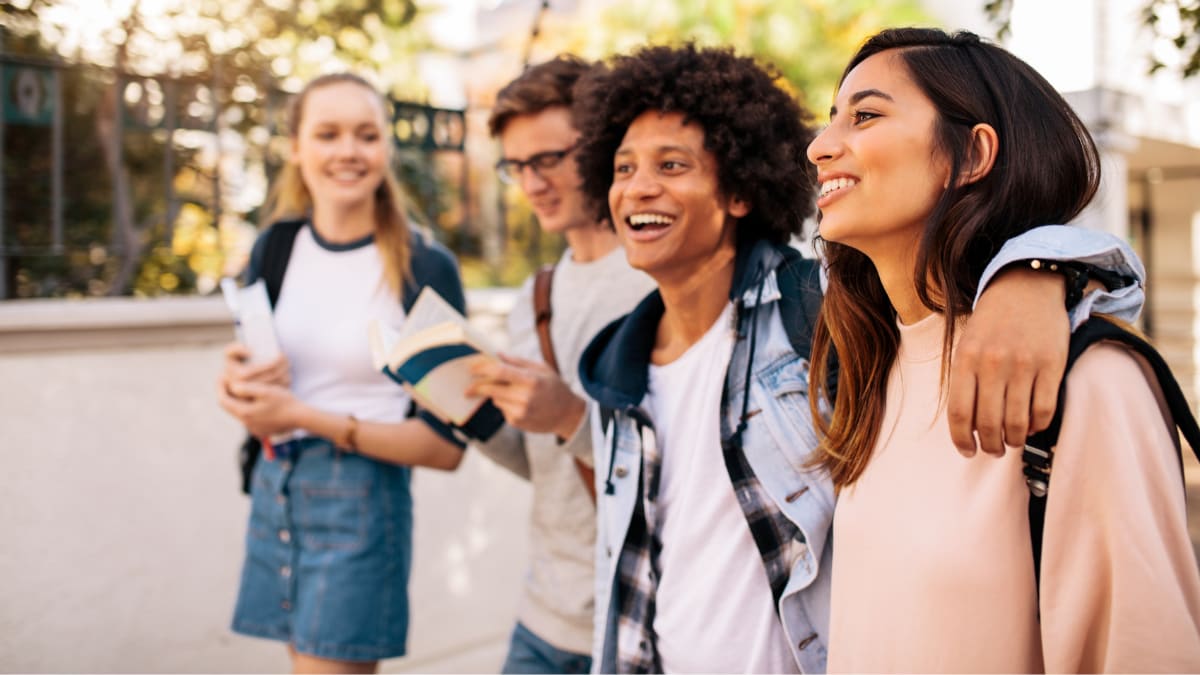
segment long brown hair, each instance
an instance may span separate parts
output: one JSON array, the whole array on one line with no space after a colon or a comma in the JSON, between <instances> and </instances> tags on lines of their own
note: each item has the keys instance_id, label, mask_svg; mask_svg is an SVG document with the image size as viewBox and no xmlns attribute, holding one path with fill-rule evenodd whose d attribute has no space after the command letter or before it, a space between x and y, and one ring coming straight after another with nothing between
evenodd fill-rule
<instances>
[{"instance_id":1,"label":"long brown hair","mask_svg":"<svg viewBox=\"0 0 1200 675\"><path fill-rule=\"evenodd\" d=\"M409 227L405 213L405 200L402 188L390 167L384 171L383 179L374 194L375 241L383 262L385 278L390 289L400 295L404 280L410 275ZM296 164L290 161L284 166L275 181L267 201L268 224L283 219L308 217L313 207L312 196ZM366 79L351 73L334 73L320 76L312 80L291 100L288 111L288 132L294 141L300 129L305 102L310 93L322 87L340 83L351 83L361 86L379 98L384 117L381 130L386 140L391 138L386 112L388 108L387 102Z\"/></svg>"},{"instance_id":2,"label":"long brown hair","mask_svg":"<svg viewBox=\"0 0 1200 675\"><path fill-rule=\"evenodd\" d=\"M1000 140L993 169L977 182L952 181L926 219L913 272L915 287L922 304L947 318L941 359L944 384L958 319L967 316L984 268L1007 240L1039 225L1068 223L1090 202L1099 186L1100 160L1091 136L1067 103L1035 70L1008 52L967 32L948 34L935 28L888 29L870 38L846 67L842 80L860 63L879 52L894 50L911 77L937 110L933 144L949 160L952 176L962 175L971 164L971 128L980 123L991 125ZM828 288L814 333L810 403L821 442L813 461L828 469L836 486L843 487L858 479L870 459L882 422L888 378L899 344L896 315L872 262L864 254L846 245L820 240L828 266ZM830 384L830 358L836 353L839 365L836 394ZM820 401L833 399L833 415L827 422L819 413Z\"/></svg>"}]
</instances>

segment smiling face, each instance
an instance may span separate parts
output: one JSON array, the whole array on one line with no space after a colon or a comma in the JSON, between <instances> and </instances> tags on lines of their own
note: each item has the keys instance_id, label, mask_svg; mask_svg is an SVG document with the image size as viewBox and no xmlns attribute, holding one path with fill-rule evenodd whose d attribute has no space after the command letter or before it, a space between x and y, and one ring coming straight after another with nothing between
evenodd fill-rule
<instances>
[{"instance_id":1,"label":"smiling face","mask_svg":"<svg viewBox=\"0 0 1200 675\"><path fill-rule=\"evenodd\" d=\"M898 52L890 51L869 56L846 76L837 95L829 126L808 146L808 158L817 166L820 189L817 205L821 212L820 235L827 240L851 246L872 257L910 253L949 180L949 164L934 142L938 112L926 95L917 87Z\"/></svg>"},{"instance_id":2,"label":"smiling face","mask_svg":"<svg viewBox=\"0 0 1200 675\"><path fill-rule=\"evenodd\" d=\"M334 82L308 90L299 113L299 124L292 138L292 160L298 167L304 183L318 208L332 207L341 210L355 209L370 204L387 168L388 154L382 101L375 92L355 82Z\"/></svg>"},{"instance_id":3,"label":"smiling face","mask_svg":"<svg viewBox=\"0 0 1200 675\"><path fill-rule=\"evenodd\" d=\"M587 215L577 167L572 155L568 152L554 167L538 168L528 165L521 168L519 184L537 217L540 227L546 232L561 233L570 229L593 225L595 220ZM509 160L526 161L547 153L556 153L572 149L580 133L572 126L569 110L563 106L555 106L533 114L517 115L507 122L500 134L503 158Z\"/></svg>"},{"instance_id":4,"label":"smiling face","mask_svg":"<svg viewBox=\"0 0 1200 675\"><path fill-rule=\"evenodd\" d=\"M696 123L685 123L683 114L646 111L632 122L615 154L613 180L609 193L609 204L616 230L632 266L646 272L662 285L705 269L708 263L734 254L736 220L746 215L750 208L739 199L728 199L720 194L717 176L717 160L704 146L704 132Z\"/></svg>"}]
</instances>

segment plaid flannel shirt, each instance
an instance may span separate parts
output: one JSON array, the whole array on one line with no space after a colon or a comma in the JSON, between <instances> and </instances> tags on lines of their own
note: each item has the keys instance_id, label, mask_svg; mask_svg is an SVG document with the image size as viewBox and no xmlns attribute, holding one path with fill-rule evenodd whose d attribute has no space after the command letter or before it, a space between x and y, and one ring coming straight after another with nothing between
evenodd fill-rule
<instances>
[{"instance_id":1,"label":"plaid flannel shirt","mask_svg":"<svg viewBox=\"0 0 1200 675\"><path fill-rule=\"evenodd\" d=\"M615 671L621 673L662 672L662 666L653 629L657 586L661 573L659 554L662 544L657 534L661 458L652 421L635 414L642 458L637 498L621 550L617 554L616 577L609 603L616 614ZM735 430L727 426L731 384L727 378L722 396L721 445L724 461L733 489L761 558L774 601L773 611L778 619L779 601L789 580L792 566L805 551L805 542L799 529L782 511L754 474L742 446L742 433L751 414L745 409L750 379L744 381L745 392L741 396L742 414ZM734 302L739 344L735 344L731 367L738 359L739 350L747 347L746 364L754 363L753 327L763 318L758 311L763 302L780 298L781 294L774 271L782 255L767 242L759 242L746 255L742 274L745 281L731 297ZM799 308L793 307L795 316L808 316ZM654 311L651 304L645 311Z\"/></svg>"},{"instance_id":2,"label":"plaid flannel shirt","mask_svg":"<svg viewBox=\"0 0 1200 675\"><path fill-rule=\"evenodd\" d=\"M652 426L639 424L643 464L640 495L618 562L616 582L612 601L618 609L617 636L617 673L646 673L663 672L653 629L656 589L661 573L658 560L661 544L657 531L657 511L661 464L661 457ZM740 441L740 429L722 442L724 461L736 496L761 557L773 597L773 609L777 615L779 599L787 583L792 565L803 550L803 537L799 530L781 511L757 479L745 457Z\"/></svg>"}]
</instances>

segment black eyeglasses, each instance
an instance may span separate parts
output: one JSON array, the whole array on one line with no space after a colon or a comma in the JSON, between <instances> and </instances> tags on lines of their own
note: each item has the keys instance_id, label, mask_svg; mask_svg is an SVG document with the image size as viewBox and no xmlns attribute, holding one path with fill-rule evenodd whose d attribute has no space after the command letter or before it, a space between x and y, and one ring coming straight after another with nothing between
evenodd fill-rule
<instances>
[{"instance_id":1,"label":"black eyeglasses","mask_svg":"<svg viewBox=\"0 0 1200 675\"><path fill-rule=\"evenodd\" d=\"M578 147L578 142L562 150L538 153L525 160L509 159L505 158L498 161L495 167L502 182L509 184L518 184L525 167L531 167L535 173L544 178L542 172L555 170L569 154Z\"/></svg>"}]
</instances>

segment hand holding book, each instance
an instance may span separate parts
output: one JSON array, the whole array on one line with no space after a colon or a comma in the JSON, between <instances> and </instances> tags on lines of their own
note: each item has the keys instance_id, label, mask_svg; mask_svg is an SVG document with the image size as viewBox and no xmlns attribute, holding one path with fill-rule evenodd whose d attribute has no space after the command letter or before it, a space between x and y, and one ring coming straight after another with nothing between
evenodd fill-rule
<instances>
[{"instance_id":1,"label":"hand holding book","mask_svg":"<svg viewBox=\"0 0 1200 675\"><path fill-rule=\"evenodd\" d=\"M509 424L523 431L535 433L552 433L561 441L572 438L586 418L587 403L569 387L556 371L544 363L506 354L498 354L498 359L474 364L472 371L474 381L467 393L491 398Z\"/></svg>"},{"instance_id":2,"label":"hand holding book","mask_svg":"<svg viewBox=\"0 0 1200 675\"><path fill-rule=\"evenodd\" d=\"M477 396L468 396L466 392L472 381L471 366L480 360L496 360L495 352L483 338L471 331L464 317L431 288L427 287L420 292L399 333L375 321L368 327L374 366L405 387L417 404L444 422L459 428L476 437L488 437L503 422L503 418L488 398Z\"/></svg>"}]
</instances>

